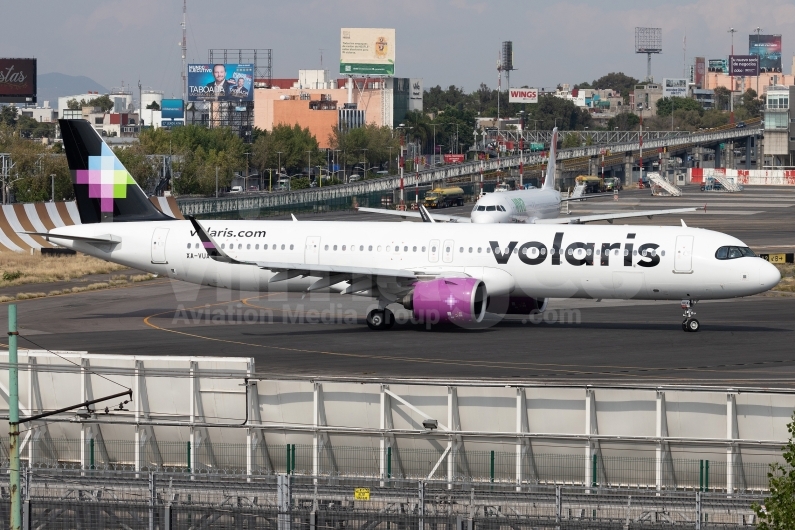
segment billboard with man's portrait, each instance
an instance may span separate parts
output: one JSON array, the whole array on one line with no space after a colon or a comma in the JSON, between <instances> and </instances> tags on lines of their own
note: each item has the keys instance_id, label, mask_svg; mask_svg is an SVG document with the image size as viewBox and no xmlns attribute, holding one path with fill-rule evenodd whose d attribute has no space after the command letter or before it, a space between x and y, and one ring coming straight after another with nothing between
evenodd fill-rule
<instances>
[{"instance_id":1,"label":"billboard with man's portrait","mask_svg":"<svg viewBox=\"0 0 795 530\"><path fill-rule=\"evenodd\" d=\"M188 64L188 101L230 101L234 102L253 101L254 69L254 64Z\"/></svg>"}]
</instances>

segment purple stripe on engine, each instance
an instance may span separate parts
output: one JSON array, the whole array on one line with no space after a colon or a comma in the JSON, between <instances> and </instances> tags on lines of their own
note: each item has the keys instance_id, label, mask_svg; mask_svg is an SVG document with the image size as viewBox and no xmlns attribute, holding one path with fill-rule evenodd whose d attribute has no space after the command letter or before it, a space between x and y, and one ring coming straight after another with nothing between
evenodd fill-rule
<instances>
[{"instance_id":1,"label":"purple stripe on engine","mask_svg":"<svg viewBox=\"0 0 795 530\"><path fill-rule=\"evenodd\" d=\"M203 242L203 247L206 249L215 249L215 247L212 242L208 242Z\"/></svg>"}]
</instances>

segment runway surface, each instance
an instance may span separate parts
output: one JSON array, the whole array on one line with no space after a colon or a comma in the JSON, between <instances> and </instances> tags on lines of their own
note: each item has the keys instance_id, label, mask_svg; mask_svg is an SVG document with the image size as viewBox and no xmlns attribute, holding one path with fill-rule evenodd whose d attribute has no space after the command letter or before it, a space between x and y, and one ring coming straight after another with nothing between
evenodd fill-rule
<instances>
[{"instance_id":1,"label":"runway surface","mask_svg":"<svg viewBox=\"0 0 795 530\"><path fill-rule=\"evenodd\" d=\"M696 307L703 331L685 334L681 329L681 310L675 302L646 302L571 300L553 300L545 317L532 320L512 317L472 331L448 326L429 331L419 324L399 323L389 332L371 332L363 321L371 301L317 293L302 299L301 294L239 293L159 279L122 288L19 301L20 346L110 354L240 356L253 356L259 373L272 374L497 379L516 381L541 381L570 380L623 383L676 383L750 386L795 387L795 296L772 293L738 300L701 303ZM795 246L795 189L752 188L741 194L710 194L707 202L720 202L728 213L694 214L683 218L689 225L720 230L738 236L757 251L789 250ZM706 194L694 191L679 199L650 197L647 192L624 192L618 202L592 200L572 206L572 212L657 208L658 203L701 204ZM310 217L314 219L375 219L372 215L343 212ZM679 224L679 217L632 220L628 224Z\"/></svg>"}]
</instances>

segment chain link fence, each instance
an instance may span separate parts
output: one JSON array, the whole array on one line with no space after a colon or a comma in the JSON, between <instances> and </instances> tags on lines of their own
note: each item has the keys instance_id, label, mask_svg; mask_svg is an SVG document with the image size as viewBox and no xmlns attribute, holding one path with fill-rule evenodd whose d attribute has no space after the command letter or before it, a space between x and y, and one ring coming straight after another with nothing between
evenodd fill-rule
<instances>
[{"instance_id":1,"label":"chain link fence","mask_svg":"<svg viewBox=\"0 0 795 530\"><path fill-rule=\"evenodd\" d=\"M521 486L486 483L463 483L452 485L437 481L387 480L279 475L248 478L166 473L141 473L114 471L46 470L25 468L23 475L23 529L81 528L87 530L113 528L168 530L178 528L300 530L517 530L541 528L573 529L696 528L749 528L756 524L751 504L763 501L763 497L700 492L664 492L559 486ZM10 506L7 481L2 484L1 520L7 524Z\"/></svg>"}]
</instances>

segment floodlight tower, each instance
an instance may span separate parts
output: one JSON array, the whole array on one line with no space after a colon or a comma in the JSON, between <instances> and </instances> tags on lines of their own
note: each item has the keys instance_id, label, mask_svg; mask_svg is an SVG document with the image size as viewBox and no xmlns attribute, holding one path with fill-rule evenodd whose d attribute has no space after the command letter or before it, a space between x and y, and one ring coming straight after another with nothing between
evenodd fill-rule
<instances>
[{"instance_id":1,"label":"floodlight tower","mask_svg":"<svg viewBox=\"0 0 795 530\"><path fill-rule=\"evenodd\" d=\"M651 60L652 54L660 54L662 51L662 41L661 28L635 27L635 46L637 54L647 54L647 76L646 81L652 81L651 70Z\"/></svg>"},{"instance_id":2,"label":"floodlight tower","mask_svg":"<svg viewBox=\"0 0 795 530\"><path fill-rule=\"evenodd\" d=\"M513 48L512 41L503 41L501 49L501 69L506 72L506 84L510 90L510 72L515 70L513 63Z\"/></svg>"}]
</instances>

